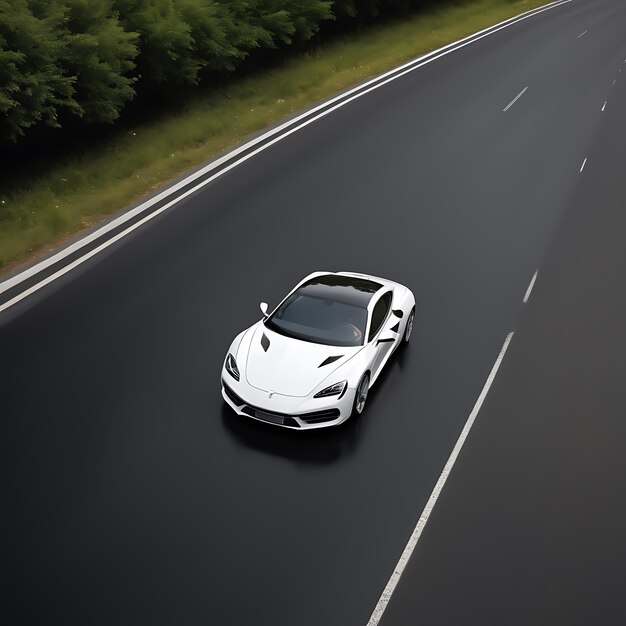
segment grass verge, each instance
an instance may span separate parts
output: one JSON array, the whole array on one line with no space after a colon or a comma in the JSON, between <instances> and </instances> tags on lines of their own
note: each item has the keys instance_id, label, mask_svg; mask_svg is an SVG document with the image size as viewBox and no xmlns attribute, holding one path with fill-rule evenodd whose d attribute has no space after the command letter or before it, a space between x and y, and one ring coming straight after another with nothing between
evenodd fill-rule
<instances>
[{"instance_id":1,"label":"grass verge","mask_svg":"<svg viewBox=\"0 0 626 626\"><path fill-rule=\"evenodd\" d=\"M371 28L359 35L351 35L303 55L291 58L280 66L252 77L233 81L211 95L196 99L183 110L162 119L138 125L133 130L113 131L110 140L90 152L67 158L45 173L30 177L27 172L12 182L13 188L0 191L0 270L6 271L18 263L50 249L69 236L115 212L188 169L199 164L251 134L312 103L400 64L414 57L529 9L546 4L547 0L468 0L460 4L434 6L404 20Z\"/></svg>"}]
</instances>

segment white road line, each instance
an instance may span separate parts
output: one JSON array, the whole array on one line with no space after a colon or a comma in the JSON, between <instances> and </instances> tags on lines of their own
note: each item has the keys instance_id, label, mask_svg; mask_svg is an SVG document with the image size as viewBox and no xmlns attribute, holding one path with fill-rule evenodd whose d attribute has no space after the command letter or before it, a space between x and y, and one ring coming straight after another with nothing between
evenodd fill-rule
<instances>
[{"instance_id":1,"label":"white road line","mask_svg":"<svg viewBox=\"0 0 626 626\"><path fill-rule=\"evenodd\" d=\"M603 112L604 112L607 104L607 102L606 100L601 110Z\"/></svg>"},{"instance_id":2,"label":"white road line","mask_svg":"<svg viewBox=\"0 0 626 626\"><path fill-rule=\"evenodd\" d=\"M476 403L467 420L435 486L411 536L368 622L367 626L377 626L387 606L405 568L441 493L443 488L487 395L503 360L514 333L510 332L507 336Z\"/></svg>"},{"instance_id":3,"label":"white road line","mask_svg":"<svg viewBox=\"0 0 626 626\"><path fill-rule=\"evenodd\" d=\"M613 82L613 87L616 83L616 79L614 79Z\"/></svg>"},{"instance_id":4,"label":"white road line","mask_svg":"<svg viewBox=\"0 0 626 626\"><path fill-rule=\"evenodd\" d=\"M581 33L576 37L577 39L580 38L585 35L588 31L589 30L585 30L585 31Z\"/></svg>"},{"instance_id":5,"label":"white road line","mask_svg":"<svg viewBox=\"0 0 626 626\"><path fill-rule=\"evenodd\" d=\"M423 55L328 100L229 152L138 206L128 211L58 252L0 283L0 294L12 288L43 270L73 254L108 232L121 226L155 204L161 201L240 154L271 137L275 138L217 172L207 180L201 182L192 189L182 194L94 249L100 252L148 221L233 168L299 130L355 100L423 66L508 27L547 11L572 2L572 0L558 0L538 9L533 9L503 21ZM1 312L43 287L94 256L94 251L90 251L50 276L21 293L0 307ZM309 117L321 110L317 115Z\"/></svg>"},{"instance_id":6,"label":"white road line","mask_svg":"<svg viewBox=\"0 0 626 626\"><path fill-rule=\"evenodd\" d=\"M526 304L528 301L532 291L538 274L538 270L536 270L533 275L528 286L523 299L523 303Z\"/></svg>"},{"instance_id":7,"label":"white road line","mask_svg":"<svg viewBox=\"0 0 626 626\"><path fill-rule=\"evenodd\" d=\"M585 166L587 161L587 157L586 156L582 163L580 170L580 172L582 172Z\"/></svg>"},{"instance_id":8,"label":"white road line","mask_svg":"<svg viewBox=\"0 0 626 626\"><path fill-rule=\"evenodd\" d=\"M528 87L527 86L522 89L522 91L503 109L503 113L504 112L508 111L523 94L527 91Z\"/></svg>"}]
</instances>

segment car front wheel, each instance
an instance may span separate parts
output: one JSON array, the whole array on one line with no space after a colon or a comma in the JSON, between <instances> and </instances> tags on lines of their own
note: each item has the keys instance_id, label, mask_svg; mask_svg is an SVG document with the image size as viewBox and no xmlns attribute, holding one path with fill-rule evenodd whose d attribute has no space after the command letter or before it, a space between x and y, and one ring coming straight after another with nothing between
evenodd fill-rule
<instances>
[{"instance_id":1,"label":"car front wheel","mask_svg":"<svg viewBox=\"0 0 626 626\"><path fill-rule=\"evenodd\" d=\"M369 387L369 374L366 373L362 378L356 390L353 408L353 413L360 415L364 410L367 398Z\"/></svg>"}]
</instances>

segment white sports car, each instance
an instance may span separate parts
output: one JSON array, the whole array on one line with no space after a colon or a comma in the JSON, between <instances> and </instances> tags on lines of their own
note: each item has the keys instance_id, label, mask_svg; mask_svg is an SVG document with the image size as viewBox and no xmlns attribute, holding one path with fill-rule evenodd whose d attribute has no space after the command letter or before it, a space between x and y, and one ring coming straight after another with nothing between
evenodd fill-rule
<instances>
[{"instance_id":1,"label":"white sports car","mask_svg":"<svg viewBox=\"0 0 626 626\"><path fill-rule=\"evenodd\" d=\"M404 342L408 342L412 333L415 305L413 293L406 287L394 282L368 275L345 272L315 272L301 281L270 314L266 303L261 303L262 319L236 337L229 348L222 370L222 394L226 403L239 414L269 423L300 430L337 425L348 419L353 412L362 413L369 391L393 352Z\"/></svg>"}]
</instances>

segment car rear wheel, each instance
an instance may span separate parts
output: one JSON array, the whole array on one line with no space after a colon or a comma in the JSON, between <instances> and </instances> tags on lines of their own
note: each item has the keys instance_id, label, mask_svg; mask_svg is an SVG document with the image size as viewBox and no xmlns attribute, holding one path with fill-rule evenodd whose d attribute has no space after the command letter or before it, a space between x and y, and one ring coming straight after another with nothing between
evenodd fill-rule
<instances>
[{"instance_id":1,"label":"car rear wheel","mask_svg":"<svg viewBox=\"0 0 626 626\"><path fill-rule=\"evenodd\" d=\"M405 329L404 338L404 343L409 343L413 328L415 309L415 307L413 307L409 315Z\"/></svg>"},{"instance_id":2,"label":"car rear wheel","mask_svg":"<svg viewBox=\"0 0 626 626\"><path fill-rule=\"evenodd\" d=\"M362 378L356 390L353 408L353 413L360 415L364 410L367 398L369 387L369 374L366 373Z\"/></svg>"}]
</instances>

